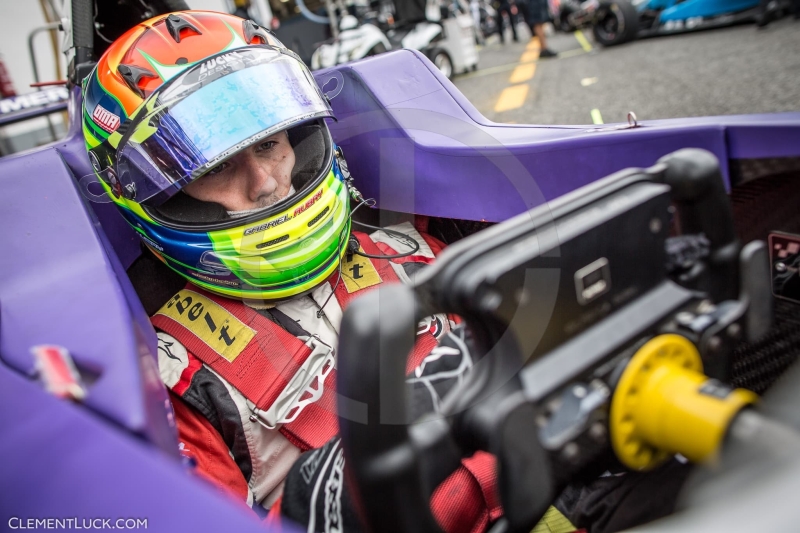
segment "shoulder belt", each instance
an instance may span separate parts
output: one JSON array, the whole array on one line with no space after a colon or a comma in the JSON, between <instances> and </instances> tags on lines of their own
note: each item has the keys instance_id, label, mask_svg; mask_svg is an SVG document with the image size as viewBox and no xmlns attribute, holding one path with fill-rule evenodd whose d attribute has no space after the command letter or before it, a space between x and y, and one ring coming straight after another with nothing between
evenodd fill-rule
<instances>
[{"instance_id":1,"label":"shoulder belt","mask_svg":"<svg viewBox=\"0 0 800 533\"><path fill-rule=\"evenodd\" d=\"M400 281L391 263L398 265L408 262L415 262L429 264L432 260L421 255L398 258L393 260L368 258L362 256L354 255L350 261L343 259L342 264L342 277L337 286L337 279L338 273L334 273L329 280L332 287L336 285L335 296L343 311L355 297L362 294L364 290L372 288L372 285L366 284L360 291L350 292L354 280L355 272L354 266L369 261L379 275L382 281L395 282ZM420 364L423 360L438 344L437 338L430 332L426 331L418 333L414 348L407 361L406 373L409 373ZM363 251L371 255L392 255L398 253L385 244L373 242L368 235L360 232L352 232L358 239ZM421 235L432 249L440 252L444 245L435 239L427 235Z\"/></svg>"},{"instance_id":2,"label":"shoulder belt","mask_svg":"<svg viewBox=\"0 0 800 533\"><path fill-rule=\"evenodd\" d=\"M303 450L320 447L338 432L338 420L336 414L334 351L315 337L297 338L255 310L236 300L215 295L188 284L152 317L153 325L173 336L193 354L241 393L252 405L251 421L256 421L270 428L278 427L287 439ZM357 257L342 264L342 277L350 276L355 285L341 279L334 293L343 309L358 294L382 282L399 282L398 278L388 260ZM432 334L421 335L408 364L409 368L416 366L437 343ZM363 260L368 260L380 278L360 288L353 264L365 265ZM364 252L372 254L383 253L366 234L354 232ZM182 379L172 390L182 396L188 388L190 380ZM328 281L336 285L337 272Z\"/></svg>"}]
</instances>

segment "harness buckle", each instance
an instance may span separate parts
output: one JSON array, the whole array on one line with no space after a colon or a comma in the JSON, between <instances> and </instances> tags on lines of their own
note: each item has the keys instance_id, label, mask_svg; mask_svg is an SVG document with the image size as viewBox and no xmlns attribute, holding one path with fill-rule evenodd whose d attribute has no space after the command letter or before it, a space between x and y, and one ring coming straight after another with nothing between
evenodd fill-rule
<instances>
[{"instance_id":1,"label":"harness buckle","mask_svg":"<svg viewBox=\"0 0 800 533\"><path fill-rule=\"evenodd\" d=\"M307 339L306 344L313 350L306 360L270 407L265 411L258 409L255 404L251 404L251 414L248 420L258 423L268 429L273 430L279 425L293 422L307 406L319 400L324 392L324 383L336 365L335 350L320 339L318 335L314 334Z\"/></svg>"}]
</instances>

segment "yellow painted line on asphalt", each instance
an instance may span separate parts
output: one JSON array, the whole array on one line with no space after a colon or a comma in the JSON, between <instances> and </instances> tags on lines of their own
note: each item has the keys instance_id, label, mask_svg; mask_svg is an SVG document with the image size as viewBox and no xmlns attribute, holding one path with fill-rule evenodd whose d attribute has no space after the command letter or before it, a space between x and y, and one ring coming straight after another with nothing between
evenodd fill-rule
<instances>
[{"instance_id":1,"label":"yellow painted line on asphalt","mask_svg":"<svg viewBox=\"0 0 800 533\"><path fill-rule=\"evenodd\" d=\"M524 103L529 91L529 86L526 84L520 84L508 87L503 90L494 108L494 112L502 112L520 108Z\"/></svg>"},{"instance_id":2,"label":"yellow painted line on asphalt","mask_svg":"<svg viewBox=\"0 0 800 533\"><path fill-rule=\"evenodd\" d=\"M509 79L509 83L514 84L525 82L533 78L535 74L536 68L536 63L526 63L520 65L514 69Z\"/></svg>"},{"instance_id":3,"label":"yellow painted line on asphalt","mask_svg":"<svg viewBox=\"0 0 800 533\"><path fill-rule=\"evenodd\" d=\"M537 37L537 39L531 39L527 45L525 50L535 50L533 49L539 50L540 48L540 44Z\"/></svg>"},{"instance_id":4,"label":"yellow painted line on asphalt","mask_svg":"<svg viewBox=\"0 0 800 533\"><path fill-rule=\"evenodd\" d=\"M534 77L536 70L536 62L539 58L540 51L537 41L533 46L530 42L520 59L520 63L514 69L508 81L512 85L503 90L499 97L494 109L497 112L509 111L522 107L529 92L529 87L526 82L528 82Z\"/></svg>"},{"instance_id":5,"label":"yellow painted line on asphalt","mask_svg":"<svg viewBox=\"0 0 800 533\"><path fill-rule=\"evenodd\" d=\"M517 67L521 63L510 63L512 64L499 65L499 66L482 69L478 71L458 76L456 80L462 80L474 77L480 77L495 74L501 72L512 70Z\"/></svg>"},{"instance_id":6,"label":"yellow painted line on asphalt","mask_svg":"<svg viewBox=\"0 0 800 533\"><path fill-rule=\"evenodd\" d=\"M520 61L518 62L482 69L478 71L457 76L457 80L461 80L495 74L501 72L512 70L521 64L527 61ZM563 52L559 52L557 59L564 59L588 53L579 47L575 49ZM538 57L536 61L538 62Z\"/></svg>"},{"instance_id":7,"label":"yellow painted line on asphalt","mask_svg":"<svg viewBox=\"0 0 800 533\"><path fill-rule=\"evenodd\" d=\"M591 116L594 124L598 125L599 124L604 124L601 114L599 110L599 109L596 108L591 110Z\"/></svg>"},{"instance_id":8,"label":"yellow painted line on asphalt","mask_svg":"<svg viewBox=\"0 0 800 533\"><path fill-rule=\"evenodd\" d=\"M563 52L559 52L556 59L564 59L575 56L583 55L587 53L584 49L574 49Z\"/></svg>"},{"instance_id":9,"label":"yellow painted line on asphalt","mask_svg":"<svg viewBox=\"0 0 800 533\"><path fill-rule=\"evenodd\" d=\"M537 47L526 51L521 57L520 60L521 63L536 61L539 57L540 51Z\"/></svg>"},{"instance_id":10,"label":"yellow painted line on asphalt","mask_svg":"<svg viewBox=\"0 0 800 533\"><path fill-rule=\"evenodd\" d=\"M585 52L590 52L592 49L592 47L581 30L577 30L574 32L574 36Z\"/></svg>"}]
</instances>

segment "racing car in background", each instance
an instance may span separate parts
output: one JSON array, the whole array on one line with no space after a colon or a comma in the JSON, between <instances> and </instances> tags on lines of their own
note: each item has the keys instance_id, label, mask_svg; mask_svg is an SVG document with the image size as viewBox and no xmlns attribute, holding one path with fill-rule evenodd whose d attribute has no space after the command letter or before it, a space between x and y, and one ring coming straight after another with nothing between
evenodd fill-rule
<instances>
[{"instance_id":1,"label":"racing car in background","mask_svg":"<svg viewBox=\"0 0 800 533\"><path fill-rule=\"evenodd\" d=\"M572 0L561 1L558 13L554 18L556 27L563 31L573 31L580 28L591 28L596 41L605 46L617 45L637 38L719 27L754 20L759 10L759 0L587 0L583 2Z\"/></svg>"}]
</instances>

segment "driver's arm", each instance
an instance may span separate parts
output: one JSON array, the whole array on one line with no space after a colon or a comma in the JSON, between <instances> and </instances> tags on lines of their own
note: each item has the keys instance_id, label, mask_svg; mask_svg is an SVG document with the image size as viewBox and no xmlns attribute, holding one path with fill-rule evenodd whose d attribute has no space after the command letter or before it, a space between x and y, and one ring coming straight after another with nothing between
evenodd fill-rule
<instances>
[{"instance_id":1,"label":"driver's arm","mask_svg":"<svg viewBox=\"0 0 800 533\"><path fill-rule=\"evenodd\" d=\"M286 479L282 501L271 510L270 517L276 517L278 507L282 515L307 527L312 531L326 532L335 530L350 533L360 533L362 529L353 504L344 482L345 461L340 439L336 437L321 448L307 452L299 457L292 467ZM490 523L500 517L502 511L496 491L495 458L488 453L480 452L462 461L462 465L435 490L430 501L432 513L443 530L449 533L476 533L484 531ZM471 355L464 338L464 328L458 326L440 337L438 345L409 374L407 379L412 419L438 409L440 400L466 373L472 366Z\"/></svg>"},{"instance_id":2,"label":"driver's arm","mask_svg":"<svg viewBox=\"0 0 800 533\"><path fill-rule=\"evenodd\" d=\"M185 404L179 397L170 391L170 397L178 429L180 454L194 466L193 471L208 481L215 490L241 505L247 506L245 502L252 500L247 483L241 471L231 456L228 448L221 436L206 419L194 409Z\"/></svg>"}]
</instances>

